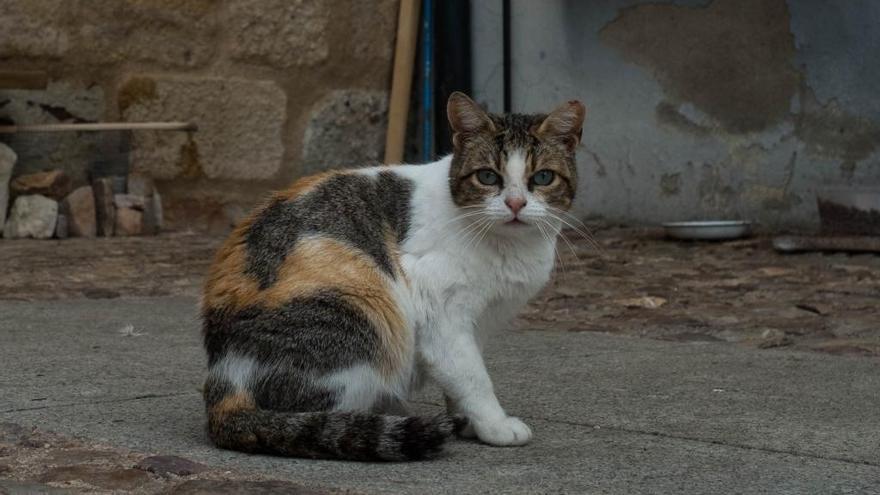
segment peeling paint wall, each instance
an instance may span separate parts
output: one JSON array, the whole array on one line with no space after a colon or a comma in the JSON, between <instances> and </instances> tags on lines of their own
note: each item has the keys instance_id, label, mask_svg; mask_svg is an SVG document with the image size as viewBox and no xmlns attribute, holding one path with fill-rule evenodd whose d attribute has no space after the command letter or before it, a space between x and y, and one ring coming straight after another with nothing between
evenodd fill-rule
<instances>
[{"instance_id":1,"label":"peeling paint wall","mask_svg":"<svg viewBox=\"0 0 880 495\"><path fill-rule=\"evenodd\" d=\"M713 218L743 218L757 220L763 227L809 229L817 226L816 190L827 186L880 186L880 100L875 93L880 86L880 5L877 1L767 0L640 1L514 0L512 15L513 51L513 103L517 111L542 111L571 98L582 99L589 109L580 158L582 173L578 202L579 213L630 223ZM476 97L498 112L498 72L490 45L476 47ZM497 16L480 15L495 11L491 0L475 11L475 30L492 33L498 31Z\"/></svg>"}]
</instances>

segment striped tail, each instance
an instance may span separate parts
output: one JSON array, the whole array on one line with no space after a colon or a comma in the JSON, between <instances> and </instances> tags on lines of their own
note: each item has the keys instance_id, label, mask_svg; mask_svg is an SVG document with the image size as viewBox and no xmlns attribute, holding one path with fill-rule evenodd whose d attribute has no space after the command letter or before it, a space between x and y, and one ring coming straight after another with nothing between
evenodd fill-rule
<instances>
[{"instance_id":1,"label":"striped tail","mask_svg":"<svg viewBox=\"0 0 880 495\"><path fill-rule=\"evenodd\" d=\"M389 416L365 412L314 412L290 413L256 409L241 409L218 415L209 413L209 437L219 448L255 453L263 453L293 457L363 461L407 461L427 459L442 451L443 442L466 425L466 419L444 415L425 417L411 417Z\"/></svg>"}]
</instances>

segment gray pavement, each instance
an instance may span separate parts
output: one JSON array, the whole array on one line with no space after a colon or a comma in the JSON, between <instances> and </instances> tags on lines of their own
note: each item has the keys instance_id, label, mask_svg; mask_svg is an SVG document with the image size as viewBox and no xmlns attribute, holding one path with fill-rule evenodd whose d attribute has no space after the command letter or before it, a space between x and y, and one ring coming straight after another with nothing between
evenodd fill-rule
<instances>
[{"instance_id":1,"label":"gray pavement","mask_svg":"<svg viewBox=\"0 0 880 495\"><path fill-rule=\"evenodd\" d=\"M536 433L534 443L520 448L494 448L467 441L454 441L440 460L408 464L364 464L255 456L216 450L205 441L199 392L204 366L194 299L180 298L44 301L40 302L0 302L0 420L28 424L136 450L185 456L209 464L259 472L309 485L338 487L369 493L818 493L880 493L880 360L767 350L759 351L718 343L674 343L597 334L516 330L490 348L488 359L500 398L511 413L527 418ZM437 390L427 390L419 404L426 412L440 407Z\"/></svg>"}]
</instances>

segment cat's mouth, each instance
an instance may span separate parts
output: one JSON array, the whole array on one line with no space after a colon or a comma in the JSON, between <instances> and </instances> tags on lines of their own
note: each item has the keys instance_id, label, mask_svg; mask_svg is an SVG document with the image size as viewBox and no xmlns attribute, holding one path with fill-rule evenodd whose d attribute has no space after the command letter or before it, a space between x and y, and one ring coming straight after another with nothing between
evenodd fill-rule
<instances>
[{"instance_id":1,"label":"cat's mouth","mask_svg":"<svg viewBox=\"0 0 880 495\"><path fill-rule=\"evenodd\" d=\"M527 223L516 217L511 220L506 222L505 221L505 225L514 226L523 226L528 225Z\"/></svg>"}]
</instances>

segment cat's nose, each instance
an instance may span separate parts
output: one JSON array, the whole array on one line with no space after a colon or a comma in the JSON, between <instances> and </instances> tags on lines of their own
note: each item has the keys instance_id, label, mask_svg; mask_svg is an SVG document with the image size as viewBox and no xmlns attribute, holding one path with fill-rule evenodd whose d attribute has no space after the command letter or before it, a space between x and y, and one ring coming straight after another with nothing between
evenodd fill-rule
<instances>
[{"instance_id":1,"label":"cat's nose","mask_svg":"<svg viewBox=\"0 0 880 495\"><path fill-rule=\"evenodd\" d=\"M527 203L525 198L519 197L507 197L505 200L505 204L507 205L514 215L517 215L522 208L526 206Z\"/></svg>"}]
</instances>

